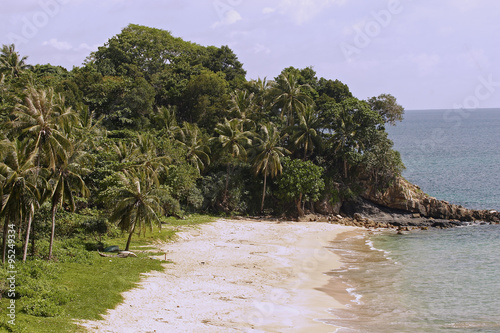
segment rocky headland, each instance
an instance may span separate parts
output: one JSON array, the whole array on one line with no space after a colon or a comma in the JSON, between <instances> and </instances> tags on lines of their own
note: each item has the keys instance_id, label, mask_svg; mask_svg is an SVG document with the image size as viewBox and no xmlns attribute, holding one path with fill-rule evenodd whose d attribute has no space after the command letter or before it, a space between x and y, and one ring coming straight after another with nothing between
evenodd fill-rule
<instances>
[{"instance_id":1,"label":"rocky headland","mask_svg":"<svg viewBox=\"0 0 500 333\"><path fill-rule=\"evenodd\" d=\"M468 225L474 223L485 223L500 224L500 213L494 210L475 210L434 198L426 194L416 185L412 184L403 178L399 178L385 192L366 185L366 190L355 200L347 201L335 206L323 205L317 207L317 211L328 216L328 220L349 225L372 227L421 228L435 227L440 228L445 228ZM348 218L339 218L343 216Z\"/></svg>"}]
</instances>

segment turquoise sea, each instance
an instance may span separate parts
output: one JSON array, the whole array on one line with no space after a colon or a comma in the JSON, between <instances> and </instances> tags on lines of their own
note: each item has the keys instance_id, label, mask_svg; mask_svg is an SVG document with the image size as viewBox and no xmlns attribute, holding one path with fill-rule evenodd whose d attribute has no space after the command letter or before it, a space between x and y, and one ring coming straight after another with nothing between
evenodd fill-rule
<instances>
[{"instance_id":1,"label":"turquoise sea","mask_svg":"<svg viewBox=\"0 0 500 333\"><path fill-rule=\"evenodd\" d=\"M332 323L342 327L337 333L356 332L380 333L403 332L500 332L500 225L476 225L443 230L414 231L401 236L395 233L353 234L346 239L335 241L332 248L342 257L343 267L331 273L333 279L347 284L352 300L346 309L333 312L339 318ZM421 187L424 192L443 200L477 209L500 209L500 110L492 109L470 111L442 110L406 111L404 122L387 129L407 168L403 176Z\"/></svg>"}]
</instances>

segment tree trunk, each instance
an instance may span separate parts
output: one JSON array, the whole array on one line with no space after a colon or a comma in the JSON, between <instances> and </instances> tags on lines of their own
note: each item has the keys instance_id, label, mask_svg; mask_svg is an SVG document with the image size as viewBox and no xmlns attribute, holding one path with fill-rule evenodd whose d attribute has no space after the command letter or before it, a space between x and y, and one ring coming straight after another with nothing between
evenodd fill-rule
<instances>
[{"instance_id":1,"label":"tree trunk","mask_svg":"<svg viewBox=\"0 0 500 333\"><path fill-rule=\"evenodd\" d=\"M129 247L131 242L132 236L135 230L136 224L135 222L134 225L130 233L129 234L129 235L126 245L125 251L129 251Z\"/></svg>"},{"instance_id":2,"label":"tree trunk","mask_svg":"<svg viewBox=\"0 0 500 333\"><path fill-rule=\"evenodd\" d=\"M260 212L262 213L264 209L265 196L266 192L267 175L268 174L264 173L264 181L262 197L261 206Z\"/></svg>"},{"instance_id":3,"label":"tree trunk","mask_svg":"<svg viewBox=\"0 0 500 333\"><path fill-rule=\"evenodd\" d=\"M344 178L347 179L347 161L344 157Z\"/></svg>"},{"instance_id":4,"label":"tree trunk","mask_svg":"<svg viewBox=\"0 0 500 333\"><path fill-rule=\"evenodd\" d=\"M7 238L9 221L8 216L5 216L4 222L3 233L3 246L2 259L2 263L4 264L6 260L7 246Z\"/></svg>"},{"instance_id":5,"label":"tree trunk","mask_svg":"<svg viewBox=\"0 0 500 333\"><path fill-rule=\"evenodd\" d=\"M55 221L57 209L58 203L57 205L57 200L56 202L52 208L52 220L51 233L49 249L49 257L48 255L49 260L52 259L52 254L53 246L55 235Z\"/></svg>"},{"instance_id":6,"label":"tree trunk","mask_svg":"<svg viewBox=\"0 0 500 333\"><path fill-rule=\"evenodd\" d=\"M302 193L300 193L300 195L298 199L297 198L296 203L298 214L299 217L303 217L304 215L304 211L302 207Z\"/></svg>"},{"instance_id":7,"label":"tree trunk","mask_svg":"<svg viewBox=\"0 0 500 333\"><path fill-rule=\"evenodd\" d=\"M29 242L30 234L32 219L32 213L28 214L28 222L27 224L26 237L23 252L23 262L27 261L26 260L28 247Z\"/></svg>"},{"instance_id":8,"label":"tree trunk","mask_svg":"<svg viewBox=\"0 0 500 333\"><path fill-rule=\"evenodd\" d=\"M225 188L223 196L223 204L224 210L227 200L227 195L229 182L230 168L230 164L228 164L227 169L226 180L225 184Z\"/></svg>"}]
</instances>

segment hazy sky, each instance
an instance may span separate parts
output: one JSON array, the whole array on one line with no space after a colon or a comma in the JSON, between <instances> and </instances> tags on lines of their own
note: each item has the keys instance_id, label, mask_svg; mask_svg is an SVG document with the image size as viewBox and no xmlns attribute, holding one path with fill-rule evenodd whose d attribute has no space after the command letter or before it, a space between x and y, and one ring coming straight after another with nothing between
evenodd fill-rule
<instances>
[{"instance_id":1,"label":"hazy sky","mask_svg":"<svg viewBox=\"0 0 500 333\"><path fill-rule=\"evenodd\" d=\"M500 107L500 43L498 35L500 31L500 1L493 0L250 0L3 0L0 15L0 44L15 43L18 51L27 57L30 64L49 63L66 67L80 66L87 56L130 23L140 24L167 30L177 37L203 45L228 45L238 56L248 73L247 79L262 77L275 78L286 66L302 67L313 66L319 77L338 79L347 84L356 97L363 99L385 93L393 94L406 109L424 109L466 107Z\"/></svg>"}]
</instances>

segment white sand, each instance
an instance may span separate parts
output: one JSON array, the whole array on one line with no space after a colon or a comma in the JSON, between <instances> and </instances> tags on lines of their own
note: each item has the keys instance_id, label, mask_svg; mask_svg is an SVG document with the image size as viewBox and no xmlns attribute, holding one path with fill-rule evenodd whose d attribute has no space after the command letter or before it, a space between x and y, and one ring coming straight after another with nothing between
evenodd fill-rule
<instances>
[{"instance_id":1,"label":"white sand","mask_svg":"<svg viewBox=\"0 0 500 333\"><path fill-rule=\"evenodd\" d=\"M144 277L139 287L124 293L124 302L104 316L104 320L82 323L91 332L211 332L335 332L335 327L321 323L317 319L332 319L327 309L344 307L332 297L316 289L326 285L329 279L324 273L339 267L338 257L324 247L340 233L354 228L324 223L311 222L301 223L286 223L247 221L218 221L180 234L177 242L161 246L172 264L165 264L166 269L162 272L154 272Z\"/></svg>"}]
</instances>

